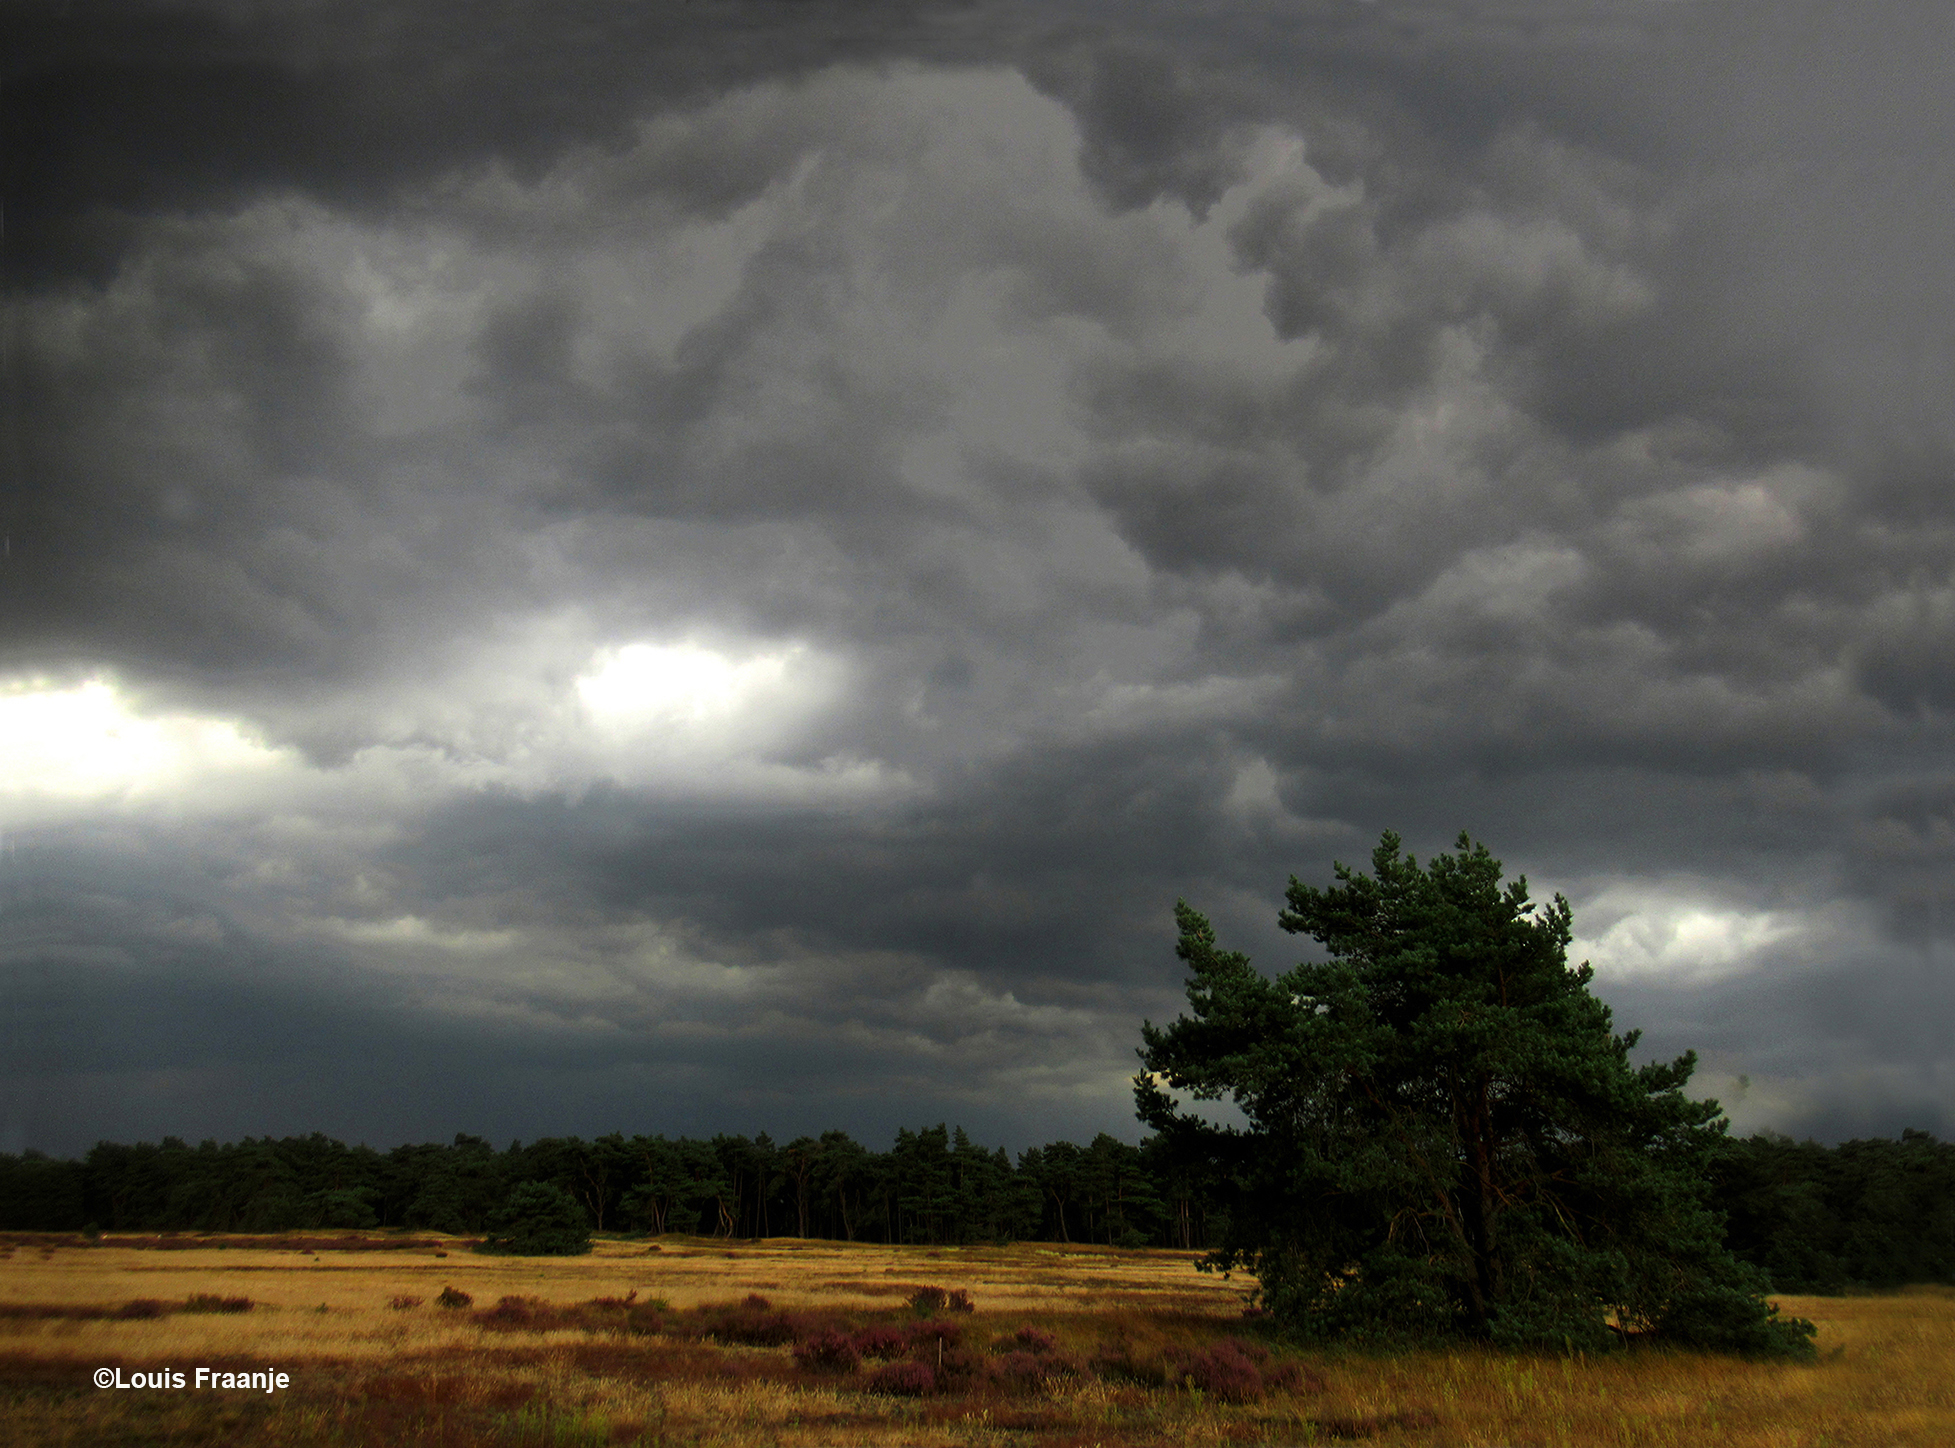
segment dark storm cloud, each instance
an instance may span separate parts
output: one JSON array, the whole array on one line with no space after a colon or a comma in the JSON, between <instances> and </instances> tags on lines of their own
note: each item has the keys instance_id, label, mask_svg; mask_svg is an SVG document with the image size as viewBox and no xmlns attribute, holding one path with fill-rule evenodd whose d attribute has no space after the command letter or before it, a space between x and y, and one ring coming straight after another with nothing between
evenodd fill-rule
<instances>
[{"instance_id":1,"label":"dark storm cloud","mask_svg":"<svg viewBox=\"0 0 1955 1448\"><path fill-rule=\"evenodd\" d=\"M272 944L226 912L226 891L151 862L146 848L41 850L16 874L21 898L4 913L9 999L9 1150L35 1141L78 1151L94 1139L193 1130L235 1135L284 1131L293 1120L376 1142L441 1135L455 1121L518 1136L565 1130L564 1104L580 1119L654 1110L663 1129L818 1131L846 1119L855 1129L886 1133L924 1114L953 1115L1005 1139L1122 1125L1106 1101L1055 1102L1038 1082L1055 1076L1064 1096L1078 1072L1044 1057L1056 1038L1094 1059L1124 1050L1126 1030L1102 1019L1113 995L1086 982L1041 982L1021 958L1034 900L1010 897L1049 871L1033 867L992 880L902 877L910 896L937 896L907 930L849 924L783 895L840 846L778 829L759 839L715 820L659 830L633 808L632 832L669 836L665 853L637 842L625 860L591 862L590 824L566 830L501 813L446 832L450 874L434 881L415 869L431 842L374 863L436 908L515 909L535 954L571 949L580 975L610 987L572 1000L526 970L505 979L474 970L460 983L424 969L374 971L356 937ZM690 946L712 963L672 974L647 961L630 932L649 906L724 908L729 893L753 902L754 919L679 921ZM1002 947L1015 966L984 982L947 981L934 961L966 951L980 967ZM829 873L837 892L860 889L862 874L892 877L883 839ZM589 939L591 897L607 908L613 939ZM398 937L390 953L413 955L417 940ZM775 858L774 875L759 879L762 851ZM448 892L465 874L465 904ZM491 827L501 851L474 834Z\"/></svg>"},{"instance_id":2,"label":"dark storm cloud","mask_svg":"<svg viewBox=\"0 0 1955 1448\"><path fill-rule=\"evenodd\" d=\"M1822 962L1776 960L1757 975L1686 989L1621 984L1612 992L1617 1021L1644 1026L1643 1053L1668 1058L1692 1049L1700 1053L1699 1087L1722 1103L1741 1131L1765 1129L1828 1141L1896 1134L1896 1120L1945 1136L1955 1127L1950 1101L1949 1047L1950 963L1945 942L1938 952L1900 948Z\"/></svg>"},{"instance_id":3,"label":"dark storm cloud","mask_svg":"<svg viewBox=\"0 0 1955 1448\"><path fill-rule=\"evenodd\" d=\"M1952 918L1947 710L1955 644L1955 441L1945 413L1955 307L1941 252L1955 121L1941 82L1954 36L1935 8L1592 5L849 6L705 4L19 9L5 97L11 439L3 662L39 779L15 779L5 829L48 869L13 864L7 934L18 1067L7 1130L55 1145L107 1134L328 1129L352 1134L861 1126L946 1114L1011 1139L1121 1125L1135 1023L1176 1010L1167 910L1183 894L1272 968L1306 948L1272 928L1282 878L1361 858L1387 825L1424 855L1468 825L1538 888L1569 890L1604 993L1665 1052L1702 1045L1710 1091L1748 1075L1740 1124L1826 1132L1944 1123L1949 1044L1924 1031ZM112 721L71 686L104 669L144 722ZM356 1072L340 1097L273 1069L274 1054ZM109 765L61 754L63 732L100 731Z\"/></svg>"},{"instance_id":4,"label":"dark storm cloud","mask_svg":"<svg viewBox=\"0 0 1955 1448\"><path fill-rule=\"evenodd\" d=\"M347 391L349 301L288 248L261 255L223 223L253 201L297 195L360 214L384 213L405 189L488 158L532 176L572 145L617 143L635 119L711 96L717 89L917 40L927 6L518 7L488 19L470 7L343 6L312 13L118 7L21 8L5 100L8 281L42 295L76 281L103 286L147 267L122 307L95 309L96 336L57 357L14 349L10 378L16 445L5 523L24 542L9 582L22 625L10 632L16 659L76 648L126 663L326 675L373 663L355 641L391 631L349 592L399 605L410 574L454 576L463 558L399 536L402 569L379 586L345 567L338 524L392 531L402 460L364 446ZM478 343L482 389L509 423L572 400L549 377L549 295L500 307ZM749 198L798 154L792 136L756 136L729 165L727 151L667 147L636 180L704 216L717 215Z\"/></svg>"},{"instance_id":5,"label":"dark storm cloud","mask_svg":"<svg viewBox=\"0 0 1955 1448\"><path fill-rule=\"evenodd\" d=\"M120 213L228 206L261 192L295 188L353 208L385 206L399 189L490 154L533 173L571 144L617 142L642 112L697 100L729 87L844 59L944 47L939 17L958 8L901 0L861 4L688 3L621 6L587 0L547 6L340 4L314 7L82 4L12 7L8 69L6 190L16 210L7 250L14 275L45 281L76 273L105 278L128 238ZM714 166L702 155L682 175L695 205L723 209L745 194L755 178Z\"/></svg>"},{"instance_id":6,"label":"dark storm cloud","mask_svg":"<svg viewBox=\"0 0 1955 1448\"><path fill-rule=\"evenodd\" d=\"M475 799L457 806L385 856L412 896L429 898L537 890L567 914L641 912L653 918L680 918L713 936L716 950L741 952L743 940L791 935L802 947L847 956L880 949L961 962L1017 989L1040 991L1098 979L1134 977L1137 941L1153 938L1167 912L1169 881L1200 879L1206 861L1224 852L1236 827L1214 810L1233 780L1195 737L1146 739L1051 750L945 785L942 798L845 819L813 812L686 810L605 789L576 800Z\"/></svg>"}]
</instances>

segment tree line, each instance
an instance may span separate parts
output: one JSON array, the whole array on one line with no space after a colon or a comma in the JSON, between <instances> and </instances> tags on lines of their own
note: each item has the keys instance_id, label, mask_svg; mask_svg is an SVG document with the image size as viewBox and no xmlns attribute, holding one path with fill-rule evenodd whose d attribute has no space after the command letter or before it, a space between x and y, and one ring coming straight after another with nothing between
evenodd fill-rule
<instances>
[{"instance_id":1,"label":"tree line","mask_svg":"<svg viewBox=\"0 0 1955 1448\"><path fill-rule=\"evenodd\" d=\"M1768 1134L1733 1143L1715 1166L1716 1198L1727 1219L1727 1239L1735 1255L1764 1269L1780 1292L1824 1294L1925 1283L1955 1284L1955 1143L1938 1141L1930 1132L1908 1129L1895 1139L1852 1140L1831 1148Z\"/></svg>"},{"instance_id":2,"label":"tree line","mask_svg":"<svg viewBox=\"0 0 1955 1448\"><path fill-rule=\"evenodd\" d=\"M483 1138L460 1134L449 1144L404 1145L385 1152L317 1135L229 1143L98 1144L79 1161L0 1153L0 1230L273 1233L393 1227L479 1235L519 1186L541 1181L568 1193L596 1232L692 1234L733 1238L788 1236L885 1243L943 1244L1029 1240L1195 1248L1207 1246L1212 1202L1153 1142L1133 1145L1103 1132L1085 1147L1061 1140L1011 1156L973 1144L961 1126L901 1130L889 1151L873 1151L839 1130L777 1144L770 1136L550 1138L498 1150Z\"/></svg>"},{"instance_id":3,"label":"tree line","mask_svg":"<svg viewBox=\"0 0 1955 1448\"><path fill-rule=\"evenodd\" d=\"M899 1133L890 1151L875 1152L838 1130L777 1145L769 1136L550 1138L499 1150L478 1136L380 1151L315 1135L231 1143L99 1144L80 1160L0 1154L0 1231L259 1232L401 1228L479 1235L519 1185L544 1181L570 1194L596 1231L944 1244L1023 1240L1207 1249L1226 1219L1214 1189L1174 1162L1158 1136L1135 1146L1103 1133L1086 1146L1060 1141L1010 1156L974 1145L963 1130L939 1126ZM1733 1255L1768 1272L1775 1291L1824 1294L1918 1283L1955 1283L1955 1144L1911 1128L1898 1139L1853 1140L1833 1147L1767 1134L1727 1141L1715 1162L1713 1199Z\"/></svg>"}]
</instances>

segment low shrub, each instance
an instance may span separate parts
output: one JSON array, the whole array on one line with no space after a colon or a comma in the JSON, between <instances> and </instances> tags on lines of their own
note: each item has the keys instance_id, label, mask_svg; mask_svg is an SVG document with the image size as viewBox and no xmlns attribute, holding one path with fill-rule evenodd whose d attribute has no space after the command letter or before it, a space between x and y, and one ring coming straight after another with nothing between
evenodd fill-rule
<instances>
[{"instance_id":1,"label":"low shrub","mask_svg":"<svg viewBox=\"0 0 1955 1448\"><path fill-rule=\"evenodd\" d=\"M625 1330L631 1334L648 1336L663 1334L666 1330L663 1302L653 1301L631 1305L625 1316Z\"/></svg>"},{"instance_id":2,"label":"low shrub","mask_svg":"<svg viewBox=\"0 0 1955 1448\"><path fill-rule=\"evenodd\" d=\"M422 1304L423 1299L417 1296L405 1295L396 1295L390 1299L389 1306L395 1310L409 1310L417 1307Z\"/></svg>"},{"instance_id":3,"label":"low shrub","mask_svg":"<svg viewBox=\"0 0 1955 1448\"><path fill-rule=\"evenodd\" d=\"M1263 1376L1256 1363L1235 1340L1223 1340L1205 1350L1180 1356L1175 1365L1182 1380L1225 1402L1242 1404L1259 1401L1265 1392Z\"/></svg>"},{"instance_id":4,"label":"low shrub","mask_svg":"<svg viewBox=\"0 0 1955 1448\"><path fill-rule=\"evenodd\" d=\"M664 1332L664 1314L669 1305L662 1300L637 1301L637 1290L633 1289L623 1297L603 1296L589 1300L574 1311L580 1325L594 1329L607 1329L641 1335L654 1335Z\"/></svg>"},{"instance_id":5,"label":"low shrub","mask_svg":"<svg viewBox=\"0 0 1955 1448\"><path fill-rule=\"evenodd\" d=\"M693 1326L694 1335L712 1337L724 1342L756 1346L777 1346L797 1340L813 1329L813 1324L800 1315L772 1311L768 1299L753 1293L740 1304L702 1307Z\"/></svg>"},{"instance_id":6,"label":"low shrub","mask_svg":"<svg viewBox=\"0 0 1955 1448\"><path fill-rule=\"evenodd\" d=\"M559 1314L540 1298L506 1295L499 1299L496 1305L477 1314L475 1320L478 1325L507 1330L545 1330L558 1324Z\"/></svg>"},{"instance_id":7,"label":"low shrub","mask_svg":"<svg viewBox=\"0 0 1955 1448\"><path fill-rule=\"evenodd\" d=\"M181 1310L187 1313L242 1313L251 1310L253 1303L249 1297L222 1297L211 1294L194 1294L187 1298Z\"/></svg>"},{"instance_id":8,"label":"low shrub","mask_svg":"<svg viewBox=\"0 0 1955 1448\"><path fill-rule=\"evenodd\" d=\"M437 1305L446 1309L465 1309L472 1305L473 1299L471 1295L449 1286L445 1286L435 1300Z\"/></svg>"},{"instance_id":9,"label":"low shrub","mask_svg":"<svg viewBox=\"0 0 1955 1448\"><path fill-rule=\"evenodd\" d=\"M847 1373L853 1371L860 1363L860 1353L847 1335L831 1328L814 1333L796 1346L793 1351L796 1361L809 1370L826 1373Z\"/></svg>"},{"instance_id":10,"label":"low shrub","mask_svg":"<svg viewBox=\"0 0 1955 1448\"><path fill-rule=\"evenodd\" d=\"M867 1391L885 1396L916 1397L932 1393L936 1384L935 1373L929 1365L914 1360L888 1364L875 1370L866 1383Z\"/></svg>"},{"instance_id":11,"label":"low shrub","mask_svg":"<svg viewBox=\"0 0 1955 1448\"><path fill-rule=\"evenodd\" d=\"M724 1342L748 1342L754 1340L752 1333L764 1337L769 1335L764 1325L773 1315L763 1307L753 1306L757 1302L763 1304L767 1301L756 1294L741 1302L703 1303L695 1305L668 1323L667 1329L672 1335L701 1340L718 1340ZM756 1345L772 1345L791 1339L791 1334L777 1339L775 1344L760 1343Z\"/></svg>"},{"instance_id":12,"label":"low shrub","mask_svg":"<svg viewBox=\"0 0 1955 1448\"><path fill-rule=\"evenodd\" d=\"M989 1366L989 1377L1007 1388L1023 1390L1035 1388L1054 1378L1072 1370L1072 1364L1054 1354L1015 1350L993 1359Z\"/></svg>"},{"instance_id":13,"label":"low shrub","mask_svg":"<svg viewBox=\"0 0 1955 1448\"><path fill-rule=\"evenodd\" d=\"M926 1350L920 1343L914 1359L933 1369L937 1391L946 1392L983 1381L989 1376L991 1364L985 1356L968 1348L940 1344Z\"/></svg>"},{"instance_id":14,"label":"low shrub","mask_svg":"<svg viewBox=\"0 0 1955 1448\"><path fill-rule=\"evenodd\" d=\"M154 1299L134 1299L125 1304L115 1313L118 1318L130 1320L154 1319L165 1316L170 1309L164 1302Z\"/></svg>"},{"instance_id":15,"label":"low shrub","mask_svg":"<svg viewBox=\"0 0 1955 1448\"><path fill-rule=\"evenodd\" d=\"M578 1330L594 1333L610 1331L644 1335L662 1334L668 1331L664 1301L636 1302L634 1292L630 1298L597 1298L581 1304L557 1305L539 1297L512 1295L502 1296L494 1307L473 1314L472 1322L487 1331L542 1333L563 1330ZM706 1336L707 1332L695 1331L693 1336Z\"/></svg>"},{"instance_id":16,"label":"low shrub","mask_svg":"<svg viewBox=\"0 0 1955 1448\"><path fill-rule=\"evenodd\" d=\"M1261 1368L1265 1388L1269 1391L1284 1392L1322 1392L1326 1386L1325 1379L1294 1360L1285 1360Z\"/></svg>"},{"instance_id":17,"label":"low shrub","mask_svg":"<svg viewBox=\"0 0 1955 1448\"><path fill-rule=\"evenodd\" d=\"M944 1319L929 1319L909 1325L907 1336L911 1347L939 1342L946 1347L957 1345L962 1338L963 1325Z\"/></svg>"},{"instance_id":18,"label":"low shrub","mask_svg":"<svg viewBox=\"0 0 1955 1448\"><path fill-rule=\"evenodd\" d=\"M722 1323L715 1335L727 1341L756 1346L778 1346L794 1341L803 1334L802 1323L792 1315L781 1313L734 1317Z\"/></svg>"},{"instance_id":19,"label":"low shrub","mask_svg":"<svg viewBox=\"0 0 1955 1448\"><path fill-rule=\"evenodd\" d=\"M1028 1325L1020 1328L1003 1342L1029 1353L1041 1355L1053 1353L1056 1348L1056 1337L1051 1333Z\"/></svg>"},{"instance_id":20,"label":"low shrub","mask_svg":"<svg viewBox=\"0 0 1955 1448\"><path fill-rule=\"evenodd\" d=\"M947 1290L935 1285L924 1285L913 1290L906 1298L907 1305L916 1315L925 1316L946 1311L956 1314L967 1314L975 1311L975 1305L966 1289Z\"/></svg>"},{"instance_id":21,"label":"low shrub","mask_svg":"<svg viewBox=\"0 0 1955 1448\"><path fill-rule=\"evenodd\" d=\"M860 1357L890 1359L902 1357L911 1345L911 1335L903 1327L877 1324L858 1330L850 1340Z\"/></svg>"}]
</instances>

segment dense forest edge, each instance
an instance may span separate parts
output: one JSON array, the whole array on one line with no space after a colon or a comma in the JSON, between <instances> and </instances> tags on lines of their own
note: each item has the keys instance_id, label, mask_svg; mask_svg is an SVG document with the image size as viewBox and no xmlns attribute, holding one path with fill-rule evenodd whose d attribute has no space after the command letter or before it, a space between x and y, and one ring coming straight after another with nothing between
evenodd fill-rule
<instances>
[{"instance_id":1,"label":"dense forest edge","mask_svg":"<svg viewBox=\"0 0 1955 1448\"><path fill-rule=\"evenodd\" d=\"M939 1244L1041 1241L1205 1250L1226 1228L1219 1195L1172 1160L1157 1137L1136 1146L1103 1133L1086 1146L1061 1141L1010 1155L976 1146L963 1130L940 1126L899 1133L890 1150L874 1152L838 1130L777 1145L769 1136L550 1138L499 1150L478 1136L380 1151L315 1135L231 1143L98 1144L80 1160L0 1153L0 1230L122 1233L404 1229L480 1235L517 1188L533 1181L554 1185L575 1199L597 1233L810 1238L866 1242ZM1898 1139L1854 1140L1832 1147L1767 1134L1726 1141L1713 1176L1731 1252L1768 1273L1776 1292L1831 1294L1955 1281L1955 1144L1909 1129Z\"/></svg>"}]
</instances>

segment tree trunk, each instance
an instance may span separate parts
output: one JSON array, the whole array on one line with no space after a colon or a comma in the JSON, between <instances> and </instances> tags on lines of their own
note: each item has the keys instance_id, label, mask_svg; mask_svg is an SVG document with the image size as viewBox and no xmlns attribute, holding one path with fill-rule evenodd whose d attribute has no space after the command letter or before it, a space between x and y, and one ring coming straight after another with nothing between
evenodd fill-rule
<instances>
[{"instance_id":1,"label":"tree trunk","mask_svg":"<svg viewBox=\"0 0 1955 1448\"><path fill-rule=\"evenodd\" d=\"M1471 1098L1459 1113L1467 1154L1468 1180L1461 1185L1461 1214L1468 1246L1473 1260L1468 1296L1478 1332L1486 1333L1492 1307L1498 1300L1500 1287L1498 1270L1489 1093L1489 1081L1483 1076L1477 1081Z\"/></svg>"}]
</instances>

